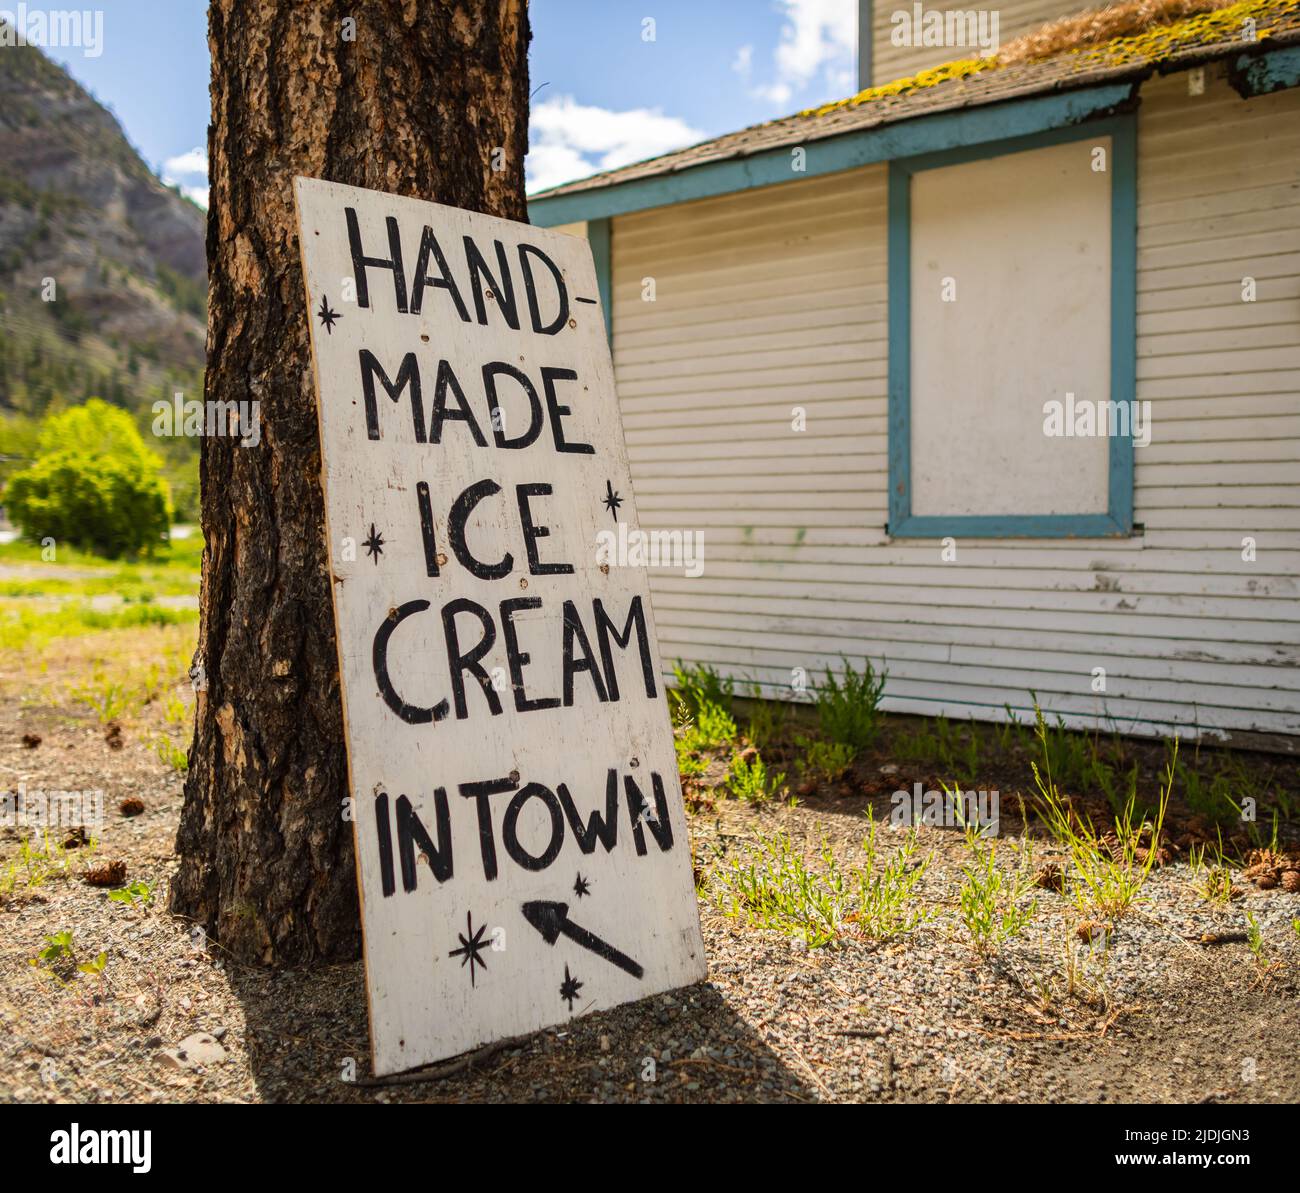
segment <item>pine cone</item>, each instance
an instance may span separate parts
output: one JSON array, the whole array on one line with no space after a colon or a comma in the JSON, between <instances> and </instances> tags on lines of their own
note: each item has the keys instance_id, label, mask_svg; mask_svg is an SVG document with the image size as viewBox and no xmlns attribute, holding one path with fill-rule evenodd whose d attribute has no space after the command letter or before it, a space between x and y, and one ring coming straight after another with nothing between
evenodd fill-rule
<instances>
[{"instance_id":1,"label":"pine cone","mask_svg":"<svg viewBox=\"0 0 1300 1193\"><path fill-rule=\"evenodd\" d=\"M1065 887L1065 877L1061 868L1057 863L1048 862L1036 874L1033 880L1035 886L1059 893L1064 893Z\"/></svg>"},{"instance_id":2,"label":"pine cone","mask_svg":"<svg viewBox=\"0 0 1300 1193\"><path fill-rule=\"evenodd\" d=\"M84 876L87 883L93 886L102 887L119 886L125 882L127 871L126 862L119 860L108 862L101 866L87 870Z\"/></svg>"},{"instance_id":3,"label":"pine cone","mask_svg":"<svg viewBox=\"0 0 1300 1193\"><path fill-rule=\"evenodd\" d=\"M1281 885L1283 889L1291 893L1296 893L1300 892L1300 870L1285 870L1281 876Z\"/></svg>"}]
</instances>

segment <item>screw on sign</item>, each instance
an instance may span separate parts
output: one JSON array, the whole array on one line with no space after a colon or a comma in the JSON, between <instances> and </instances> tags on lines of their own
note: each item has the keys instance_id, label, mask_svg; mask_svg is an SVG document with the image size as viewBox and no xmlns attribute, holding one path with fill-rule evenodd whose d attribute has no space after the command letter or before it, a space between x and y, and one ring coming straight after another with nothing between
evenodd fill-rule
<instances>
[{"instance_id":1,"label":"screw on sign","mask_svg":"<svg viewBox=\"0 0 1300 1193\"><path fill-rule=\"evenodd\" d=\"M644 568L600 566L597 535L614 522L636 528L636 512L592 254L586 240L422 201L300 178L296 194L316 379L329 542L349 536L366 549L331 565L365 941L374 1071L389 1074L701 979L705 969L681 794Z\"/></svg>"}]
</instances>

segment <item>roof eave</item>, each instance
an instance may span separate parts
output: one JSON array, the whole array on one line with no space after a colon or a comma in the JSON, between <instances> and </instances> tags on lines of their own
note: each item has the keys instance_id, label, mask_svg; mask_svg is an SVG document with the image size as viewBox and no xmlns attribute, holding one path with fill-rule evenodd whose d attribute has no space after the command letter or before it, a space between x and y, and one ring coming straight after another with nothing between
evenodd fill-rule
<instances>
[{"instance_id":1,"label":"roof eave","mask_svg":"<svg viewBox=\"0 0 1300 1193\"><path fill-rule=\"evenodd\" d=\"M843 132L810 130L809 136L769 148L665 169L658 173L536 196L528 202L530 221L543 227L603 219L648 209L828 174L884 161L1029 134L1109 116L1134 106L1141 83L1155 73L1170 73L1230 57L1229 80L1244 97L1300 84L1300 45L1287 44L1240 53L1240 47L1199 47L1161 62L1145 62L1079 77L1054 80L1050 89L974 104L956 92L951 106L913 115L899 115ZM803 169L792 169L793 148L804 148Z\"/></svg>"}]
</instances>

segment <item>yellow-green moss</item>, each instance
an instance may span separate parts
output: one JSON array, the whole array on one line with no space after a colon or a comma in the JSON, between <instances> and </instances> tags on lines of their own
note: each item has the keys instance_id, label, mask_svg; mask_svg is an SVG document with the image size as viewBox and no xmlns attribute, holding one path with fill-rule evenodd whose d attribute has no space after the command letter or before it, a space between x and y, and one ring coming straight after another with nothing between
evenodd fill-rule
<instances>
[{"instance_id":1,"label":"yellow-green moss","mask_svg":"<svg viewBox=\"0 0 1300 1193\"><path fill-rule=\"evenodd\" d=\"M1257 40L1262 40L1271 33L1270 23L1287 13L1300 14L1300 0L1244 0L1240 3L1151 28L1140 34L1113 39L1100 45L1063 50L1038 61L1069 58L1079 71L1111 68L1163 61L1184 49L1242 40L1246 21L1254 20ZM819 117L881 99L907 94L948 82L967 78L1004 66L997 56L953 61L880 86L869 88L849 97L798 113L805 117Z\"/></svg>"},{"instance_id":2,"label":"yellow-green moss","mask_svg":"<svg viewBox=\"0 0 1300 1193\"><path fill-rule=\"evenodd\" d=\"M1097 46L1067 52L1076 59L1081 68L1106 68L1161 61L1184 49L1242 40L1246 21L1254 20L1256 39L1261 40L1269 34L1268 23L1287 13L1300 13L1300 4L1295 0L1243 0L1243 2L1152 28L1140 34L1115 39Z\"/></svg>"},{"instance_id":3,"label":"yellow-green moss","mask_svg":"<svg viewBox=\"0 0 1300 1193\"><path fill-rule=\"evenodd\" d=\"M800 116L823 116L831 112L853 107L879 99L912 92L947 82L968 77L997 66L997 58L986 58L960 60L944 64L892 82L864 90L850 97L800 112Z\"/></svg>"}]
</instances>

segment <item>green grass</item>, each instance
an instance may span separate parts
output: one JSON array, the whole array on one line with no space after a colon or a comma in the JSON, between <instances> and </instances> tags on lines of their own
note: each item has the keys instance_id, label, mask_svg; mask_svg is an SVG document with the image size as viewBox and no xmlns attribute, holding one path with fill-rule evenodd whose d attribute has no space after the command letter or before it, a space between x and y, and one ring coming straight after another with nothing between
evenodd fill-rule
<instances>
[{"instance_id":1,"label":"green grass","mask_svg":"<svg viewBox=\"0 0 1300 1193\"><path fill-rule=\"evenodd\" d=\"M56 566L103 569L135 574L151 572L161 574L177 570L189 573L197 573L201 565L203 537L195 527L188 537L170 540L166 555L136 564L121 564L69 546L58 546L54 560L44 560L42 545L21 539L0 545L0 564L19 563L49 563Z\"/></svg>"},{"instance_id":2,"label":"green grass","mask_svg":"<svg viewBox=\"0 0 1300 1193\"><path fill-rule=\"evenodd\" d=\"M203 543L197 531L185 539L173 540L167 558L131 563L108 561L72 548L59 548L54 561L44 562L40 545L20 541L0 545L0 565L21 565L31 574L0 580L0 649L40 648L54 640L97 632L141 627L193 624L199 619L197 610L158 603L158 597L197 596ZM97 608L95 598L121 597L121 603ZM81 576L59 574L66 568L87 572ZM41 575L41 568L49 567L51 575Z\"/></svg>"},{"instance_id":3,"label":"green grass","mask_svg":"<svg viewBox=\"0 0 1300 1193\"><path fill-rule=\"evenodd\" d=\"M803 940L811 948L823 947L852 932L879 941L907 934L930 916L929 910L913 903L914 890L930 860L917 860L918 839L914 830L908 833L901 847L886 861L882 859L877 838L877 825L872 817L867 837L863 841L864 864L842 866L829 842L823 837L818 852L820 866L810 864L785 831L760 837L739 857L728 860L711 882L721 911L749 925Z\"/></svg>"},{"instance_id":4,"label":"green grass","mask_svg":"<svg viewBox=\"0 0 1300 1193\"><path fill-rule=\"evenodd\" d=\"M1113 833L1105 840L1086 816L1080 816L1062 796L1053 771L1052 731L1041 713L1037 712L1037 730L1044 770L1040 771L1037 761L1032 766L1037 792L1036 806L1050 833L1069 853L1073 878L1072 895L1080 909L1092 908L1103 917L1113 921L1129 910L1137 899L1156 860L1177 763L1178 748L1176 739L1154 812L1149 818L1138 810L1136 791L1131 792L1123 808L1115 815Z\"/></svg>"},{"instance_id":5,"label":"green grass","mask_svg":"<svg viewBox=\"0 0 1300 1193\"><path fill-rule=\"evenodd\" d=\"M196 624L198 620L198 609L177 609L151 604L131 604L112 610L95 610L84 602L49 610L24 609L0 606L0 649L17 649L42 646L57 638L77 636L96 631L152 626Z\"/></svg>"},{"instance_id":6,"label":"green grass","mask_svg":"<svg viewBox=\"0 0 1300 1193\"><path fill-rule=\"evenodd\" d=\"M38 839L34 836L24 836L19 843L17 856L0 870L0 895L6 895L21 887L32 889L38 888L51 878L69 876L72 861L59 836L52 837L47 829ZM82 858L93 855L97 842L93 837L76 851Z\"/></svg>"},{"instance_id":7,"label":"green grass","mask_svg":"<svg viewBox=\"0 0 1300 1193\"><path fill-rule=\"evenodd\" d=\"M1037 900L1024 901L1033 885L1024 865L1014 874L1005 873L996 863L996 843L983 837L975 826L966 825L966 844L971 856L964 868L958 903L960 919L975 951L982 954L1023 932L1037 911Z\"/></svg>"}]
</instances>

